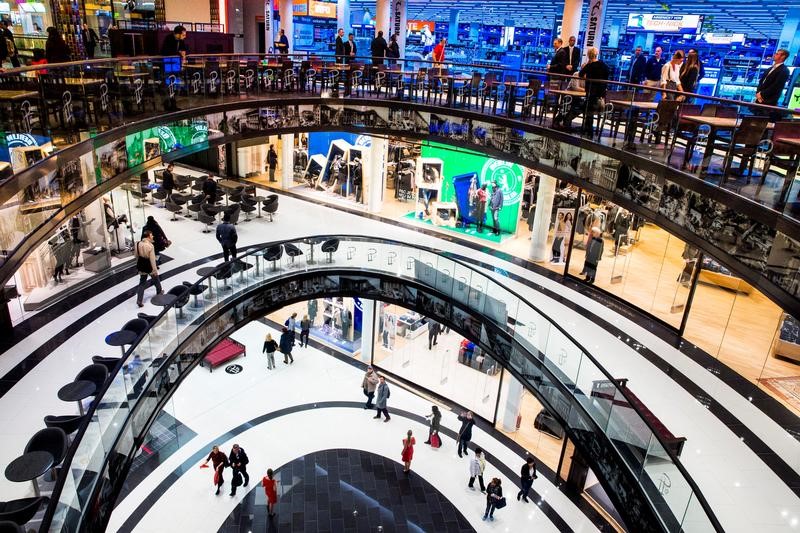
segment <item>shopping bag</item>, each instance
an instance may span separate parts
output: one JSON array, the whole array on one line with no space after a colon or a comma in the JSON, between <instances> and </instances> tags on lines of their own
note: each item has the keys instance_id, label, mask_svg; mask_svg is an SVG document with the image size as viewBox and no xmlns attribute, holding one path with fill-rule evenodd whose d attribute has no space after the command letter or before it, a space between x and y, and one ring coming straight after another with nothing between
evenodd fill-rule
<instances>
[{"instance_id":1,"label":"shopping bag","mask_svg":"<svg viewBox=\"0 0 800 533\"><path fill-rule=\"evenodd\" d=\"M221 475L219 470L216 470L214 475L213 482L215 486L220 484L219 483L219 482Z\"/></svg>"},{"instance_id":2,"label":"shopping bag","mask_svg":"<svg viewBox=\"0 0 800 533\"><path fill-rule=\"evenodd\" d=\"M201 470L202 469L205 468L209 468L209 466L207 464L204 464L200 465Z\"/></svg>"},{"instance_id":3,"label":"shopping bag","mask_svg":"<svg viewBox=\"0 0 800 533\"><path fill-rule=\"evenodd\" d=\"M500 497L502 498L497 499L495 503L495 507L496 509L500 509L504 508L507 504L506 498L504 497Z\"/></svg>"},{"instance_id":4,"label":"shopping bag","mask_svg":"<svg viewBox=\"0 0 800 533\"><path fill-rule=\"evenodd\" d=\"M431 437L431 447L434 448L439 448L441 445L441 439L438 434L439 433L434 433Z\"/></svg>"}]
</instances>

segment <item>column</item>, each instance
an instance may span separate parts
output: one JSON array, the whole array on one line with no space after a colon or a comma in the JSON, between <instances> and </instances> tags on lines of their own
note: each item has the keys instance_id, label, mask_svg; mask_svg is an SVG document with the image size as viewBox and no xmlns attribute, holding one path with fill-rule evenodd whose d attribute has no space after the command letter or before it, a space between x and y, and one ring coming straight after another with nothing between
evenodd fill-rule
<instances>
[{"instance_id":1,"label":"column","mask_svg":"<svg viewBox=\"0 0 800 533\"><path fill-rule=\"evenodd\" d=\"M369 181L367 190L365 192L368 212L377 213L382 210L383 196L385 185L387 164L388 144L388 140L384 138L372 137L372 144L370 150L369 173Z\"/></svg>"},{"instance_id":2,"label":"column","mask_svg":"<svg viewBox=\"0 0 800 533\"><path fill-rule=\"evenodd\" d=\"M461 11L456 9L451 9L449 16L448 39L448 44L454 44L458 42L458 28L460 15Z\"/></svg>"},{"instance_id":3,"label":"column","mask_svg":"<svg viewBox=\"0 0 800 533\"><path fill-rule=\"evenodd\" d=\"M280 159L281 169L281 187L284 189L288 189L292 187L294 183L294 134L284 134L280 136L281 142L281 155Z\"/></svg>"},{"instance_id":4,"label":"column","mask_svg":"<svg viewBox=\"0 0 800 533\"><path fill-rule=\"evenodd\" d=\"M565 0L562 22L562 30L560 36L566 44L570 36L575 36L577 39L580 29L580 25L582 12L583 0Z\"/></svg>"},{"instance_id":5,"label":"column","mask_svg":"<svg viewBox=\"0 0 800 533\"><path fill-rule=\"evenodd\" d=\"M529 257L532 261L543 262L550 259L550 252L547 241L548 237L556 186L557 184L556 179L548 176L541 175L539 181L532 233L529 253Z\"/></svg>"},{"instance_id":6,"label":"column","mask_svg":"<svg viewBox=\"0 0 800 533\"><path fill-rule=\"evenodd\" d=\"M347 34L351 32L350 9L350 0L337 0L337 30L342 27L345 31L345 39L347 38Z\"/></svg>"},{"instance_id":7,"label":"column","mask_svg":"<svg viewBox=\"0 0 800 533\"><path fill-rule=\"evenodd\" d=\"M378 31L384 31L384 37L388 42L391 26L391 0L376 0L375 30L376 36Z\"/></svg>"},{"instance_id":8,"label":"column","mask_svg":"<svg viewBox=\"0 0 800 533\"><path fill-rule=\"evenodd\" d=\"M407 21L407 0L394 0L392 3L391 26L390 24L391 34L396 34L401 58L405 58L406 35Z\"/></svg>"},{"instance_id":9,"label":"column","mask_svg":"<svg viewBox=\"0 0 800 533\"><path fill-rule=\"evenodd\" d=\"M371 364L374 348L375 333L376 309L376 302L373 300L360 299L362 307L361 352L361 361L367 364Z\"/></svg>"},{"instance_id":10,"label":"column","mask_svg":"<svg viewBox=\"0 0 800 533\"><path fill-rule=\"evenodd\" d=\"M503 431L509 432L513 432L517 431L517 419L520 413L521 407L521 402L523 391L521 383L507 372L506 373L507 387L508 389L506 401L503 407L502 422Z\"/></svg>"},{"instance_id":11,"label":"column","mask_svg":"<svg viewBox=\"0 0 800 533\"><path fill-rule=\"evenodd\" d=\"M790 56L786 63L787 65L794 64L796 56L800 51L800 8L794 7L788 10L780 36L778 40L778 48L789 49Z\"/></svg>"},{"instance_id":12,"label":"column","mask_svg":"<svg viewBox=\"0 0 800 533\"><path fill-rule=\"evenodd\" d=\"M280 23L275 25L275 34L274 41L278 40L280 33L279 29L283 29L289 41L289 53L293 53L293 47L295 40L293 28L293 0L280 0L279 9Z\"/></svg>"}]
</instances>

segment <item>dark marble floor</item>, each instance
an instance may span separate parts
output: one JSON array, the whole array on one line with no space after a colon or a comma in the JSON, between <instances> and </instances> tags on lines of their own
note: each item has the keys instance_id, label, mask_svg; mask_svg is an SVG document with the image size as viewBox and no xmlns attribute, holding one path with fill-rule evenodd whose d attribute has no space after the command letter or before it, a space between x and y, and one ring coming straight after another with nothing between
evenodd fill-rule
<instances>
[{"instance_id":1,"label":"dark marble floor","mask_svg":"<svg viewBox=\"0 0 800 533\"><path fill-rule=\"evenodd\" d=\"M265 495L260 483L260 475L251 474L252 489L221 526L219 531L225 533L357 531L412 532L470 532L475 531L466 519L436 488L416 474L404 475L400 464L378 455L357 450L335 449L309 454L277 469L276 473L281 485L276 517L268 522Z\"/></svg>"}]
</instances>

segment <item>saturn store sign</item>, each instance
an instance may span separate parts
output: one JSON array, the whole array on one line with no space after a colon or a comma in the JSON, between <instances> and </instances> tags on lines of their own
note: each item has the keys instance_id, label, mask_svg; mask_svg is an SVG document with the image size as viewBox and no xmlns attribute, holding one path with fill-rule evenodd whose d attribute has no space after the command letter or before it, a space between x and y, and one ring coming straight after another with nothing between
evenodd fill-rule
<instances>
[{"instance_id":1,"label":"saturn store sign","mask_svg":"<svg viewBox=\"0 0 800 533\"><path fill-rule=\"evenodd\" d=\"M337 5L333 3L322 2L314 0L310 0L309 3L308 14L312 17L333 19L337 19L337 10L336 12Z\"/></svg>"}]
</instances>

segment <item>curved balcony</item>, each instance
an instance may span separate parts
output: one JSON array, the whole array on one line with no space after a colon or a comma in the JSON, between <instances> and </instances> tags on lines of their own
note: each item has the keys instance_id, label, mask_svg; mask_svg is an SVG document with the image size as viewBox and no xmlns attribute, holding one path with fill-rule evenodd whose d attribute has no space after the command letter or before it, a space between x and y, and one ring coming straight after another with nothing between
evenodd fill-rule
<instances>
[{"instance_id":1,"label":"curved balcony","mask_svg":"<svg viewBox=\"0 0 800 533\"><path fill-rule=\"evenodd\" d=\"M165 385L182 379L197 365L216 340L255 319L294 302L326 296L356 296L398 304L435 318L481 346L553 412L581 453L585 455L630 528L641 531L723 531L712 510L680 462L632 401L625 389L597 363L596 359L545 315L502 284L467 265L431 250L387 240L350 236L315 236L302 239L258 245L233 261L198 271L203 275L184 296L172 300L124 354L102 392L96 398L69 451L43 523L43 531L95 530L104 528L133 459L156 416L177 387ZM671 490L662 492L659 480L668 475ZM203 295L190 304L189 293Z\"/></svg>"}]
</instances>

